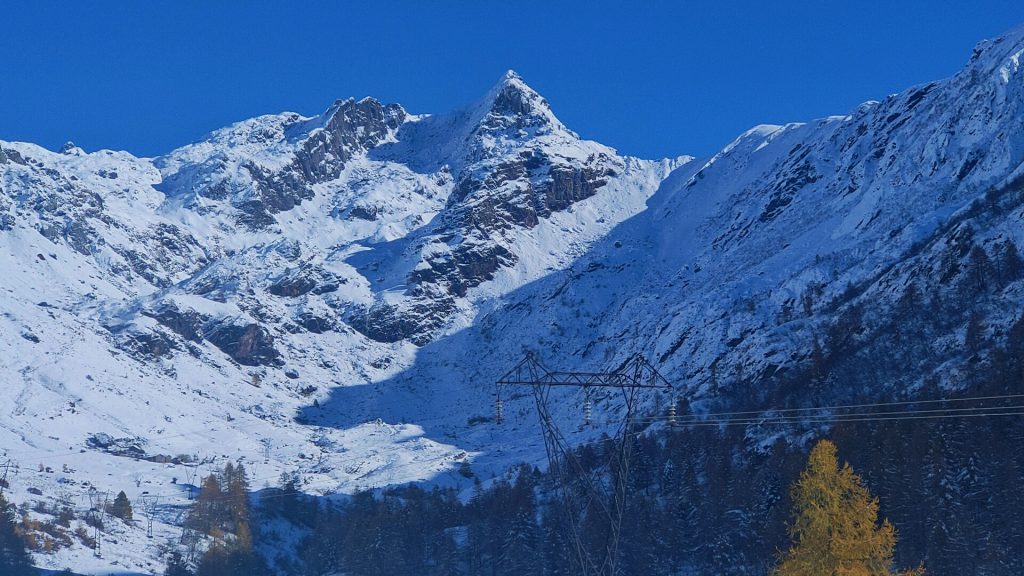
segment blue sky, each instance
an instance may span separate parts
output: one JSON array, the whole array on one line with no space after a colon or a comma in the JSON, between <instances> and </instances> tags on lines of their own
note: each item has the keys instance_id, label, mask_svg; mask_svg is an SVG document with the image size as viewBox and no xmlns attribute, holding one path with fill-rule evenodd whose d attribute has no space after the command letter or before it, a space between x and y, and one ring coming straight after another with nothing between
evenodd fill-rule
<instances>
[{"instance_id":1,"label":"blue sky","mask_svg":"<svg viewBox=\"0 0 1024 576\"><path fill-rule=\"evenodd\" d=\"M1019 0L817 2L773 1L643 1L389 2L92 1L81 3L34 0L0 4L0 139L32 141L53 149L70 139L87 149L124 149L139 155L156 155L196 139L211 130L254 115L291 110L312 116L338 97L371 95L418 113L446 111L481 97L506 69L513 68L550 101L556 114L575 131L630 154L646 157L712 153L751 125L804 120L848 111L861 101L880 98L914 84L951 75L966 62L975 43L1024 22L1024 7Z\"/></svg>"}]
</instances>

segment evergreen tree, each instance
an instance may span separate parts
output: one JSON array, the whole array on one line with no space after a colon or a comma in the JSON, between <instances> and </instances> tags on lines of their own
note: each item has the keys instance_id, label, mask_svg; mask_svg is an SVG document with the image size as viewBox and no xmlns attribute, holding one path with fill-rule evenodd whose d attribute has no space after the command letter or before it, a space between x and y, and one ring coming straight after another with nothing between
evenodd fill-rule
<instances>
[{"instance_id":1,"label":"evergreen tree","mask_svg":"<svg viewBox=\"0 0 1024 576\"><path fill-rule=\"evenodd\" d=\"M968 257L967 270L967 279L969 291L974 294L979 294L987 290L992 269L992 265L987 253L983 247L976 245L972 247Z\"/></svg>"},{"instance_id":2,"label":"evergreen tree","mask_svg":"<svg viewBox=\"0 0 1024 576\"><path fill-rule=\"evenodd\" d=\"M1024 262L1015 243L1009 239L1003 242L999 265L1001 278L1006 283L1012 282L1024 276Z\"/></svg>"},{"instance_id":3,"label":"evergreen tree","mask_svg":"<svg viewBox=\"0 0 1024 576\"><path fill-rule=\"evenodd\" d=\"M133 510L130 502L125 492L124 491L120 491L111 505L109 511L112 516L119 518L126 522L131 522L133 519Z\"/></svg>"},{"instance_id":4,"label":"evergreen tree","mask_svg":"<svg viewBox=\"0 0 1024 576\"><path fill-rule=\"evenodd\" d=\"M813 340L810 358L809 372L811 388L813 391L813 401L818 404L822 399L825 379L828 372L827 361L825 354L816 335Z\"/></svg>"},{"instance_id":5,"label":"evergreen tree","mask_svg":"<svg viewBox=\"0 0 1024 576\"><path fill-rule=\"evenodd\" d=\"M442 532L438 535L432 549L433 553L430 559L432 565L429 570L429 576L457 576L461 573L460 568L459 550L456 543L450 534Z\"/></svg>"},{"instance_id":6,"label":"evergreen tree","mask_svg":"<svg viewBox=\"0 0 1024 576\"><path fill-rule=\"evenodd\" d=\"M878 499L872 497L860 478L847 463L839 467L834 443L822 439L811 451L807 466L793 488L792 495L796 515L790 529L793 545L783 556L774 574L778 576L887 576L893 573L893 553L896 541L895 530L887 519L878 524ZM924 571L914 571L907 574L920 574Z\"/></svg>"},{"instance_id":7,"label":"evergreen tree","mask_svg":"<svg viewBox=\"0 0 1024 576\"><path fill-rule=\"evenodd\" d=\"M261 510L267 514L280 516L294 524L313 528L316 524L316 508L306 505L298 488L300 483L294 474L282 473L279 478L278 487L261 491Z\"/></svg>"},{"instance_id":8,"label":"evergreen tree","mask_svg":"<svg viewBox=\"0 0 1024 576\"><path fill-rule=\"evenodd\" d=\"M984 327L981 314L975 310L970 317L966 329L964 343L967 352L972 355L976 354L980 349L983 342L984 334Z\"/></svg>"},{"instance_id":9,"label":"evergreen tree","mask_svg":"<svg viewBox=\"0 0 1024 576\"><path fill-rule=\"evenodd\" d=\"M193 576L192 572L189 568L187 563L179 552L173 552L168 559L167 566L163 576Z\"/></svg>"},{"instance_id":10,"label":"evergreen tree","mask_svg":"<svg viewBox=\"0 0 1024 576\"><path fill-rule=\"evenodd\" d=\"M262 557L250 550L243 550L234 545L229 547L216 542L202 558L196 572L196 576L269 576L271 573Z\"/></svg>"},{"instance_id":11,"label":"evergreen tree","mask_svg":"<svg viewBox=\"0 0 1024 576\"><path fill-rule=\"evenodd\" d=\"M37 574L32 565L31 558L21 537L15 530L16 523L13 505L8 504L6 500L0 494L0 574L7 576L27 576Z\"/></svg>"},{"instance_id":12,"label":"evergreen tree","mask_svg":"<svg viewBox=\"0 0 1024 576\"><path fill-rule=\"evenodd\" d=\"M530 510L520 510L511 520L504 538L499 559L499 575L516 576L534 576L540 574L540 547L538 542L539 530Z\"/></svg>"}]
</instances>

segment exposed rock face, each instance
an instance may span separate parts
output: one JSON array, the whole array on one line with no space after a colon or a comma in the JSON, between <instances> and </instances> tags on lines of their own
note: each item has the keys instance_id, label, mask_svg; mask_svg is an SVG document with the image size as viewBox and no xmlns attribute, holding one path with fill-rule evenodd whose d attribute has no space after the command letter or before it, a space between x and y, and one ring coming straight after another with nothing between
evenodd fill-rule
<instances>
[{"instance_id":1,"label":"exposed rock face","mask_svg":"<svg viewBox=\"0 0 1024 576\"><path fill-rule=\"evenodd\" d=\"M520 227L531 228L542 218L592 196L607 183L607 177L616 176L615 162L604 152L578 163L566 163L550 156L542 149L528 149L521 152L516 158L491 167L482 174L468 174L458 183L449 199L449 207L458 213L452 218L463 218L459 224L482 227L492 230Z\"/></svg>"},{"instance_id":2,"label":"exposed rock face","mask_svg":"<svg viewBox=\"0 0 1024 576\"><path fill-rule=\"evenodd\" d=\"M70 155L84 155L84 150L77 146L72 141L68 141L61 147L60 152L61 154Z\"/></svg>"},{"instance_id":3,"label":"exposed rock face","mask_svg":"<svg viewBox=\"0 0 1024 576\"><path fill-rule=\"evenodd\" d=\"M386 139L405 122L407 115L404 109L396 104L384 105L371 97L358 101L351 99L336 102L323 114L327 119L322 128L312 131L297 153L296 165L306 181L313 183L324 182L338 178L346 163L354 156L375 147Z\"/></svg>"},{"instance_id":4,"label":"exposed rock face","mask_svg":"<svg viewBox=\"0 0 1024 576\"><path fill-rule=\"evenodd\" d=\"M504 235L516 230L528 230L538 225L540 220L594 195L607 182L606 177L616 173L603 163L609 160L606 156L584 166L560 165L547 162L542 152L531 151L523 154L524 159L496 166L479 181L469 175L458 184L449 201L449 211L444 217L443 224L429 240L421 258L423 264L412 271L406 279L414 286L429 284L443 287L448 293L464 297L468 290L492 279L499 269L514 266L518 258L506 243Z\"/></svg>"},{"instance_id":5,"label":"exposed rock face","mask_svg":"<svg viewBox=\"0 0 1024 576\"><path fill-rule=\"evenodd\" d=\"M320 267L302 267L288 270L277 278L267 288L268 292L277 296L294 298L309 293L316 295L321 295L336 291L345 280L339 278L332 273Z\"/></svg>"},{"instance_id":6,"label":"exposed rock face","mask_svg":"<svg viewBox=\"0 0 1024 576\"><path fill-rule=\"evenodd\" d=\"M306 120L296 114L262 117L211 134L208 140L192 145L156 162L166 172L162 188L172 195L189 195L227 202L237 210L236 221L251 229L264 229L277 223L274 215L291 209L314 196L313 186L339 178L349 160L376 146L389 137L406 119L407 113L397 104L384 105L370 97L357 102L352 99L336 101L322 116Z\"/></svg>"},{"instance_id":7,"label":"exposed rock face","mask_svg":"<svg viewBox=\"0 0 1024 576\"><path fill-rule=\"evenodd\" d=\"M430 290L424 287L436 287L453 296L465 296L468 290L494 278L494 273L501 268L514 266L517 256L501 245L490 241L484 233L475 229L451 250L440 250L427 255L423 260L424 266L418 267L409 274L408 281L414 287L409 291L416 296ZM438 237L432 241L443 247L447 247L447 237Z\"/></svg>"},{"instance_id":8,"label":"exposed rock face","mask_svg":"<svg viewBox=\"0 0 1024 576\"><path fill-rule=\"evenodd\" d=\"M146 361L156 360L162 358L170 358L179 347L174 340L162 331L155 330L143 332L130 332L118 335L116 342L119 348L129 353L132 357Z\"/></svg>"},{"instance_id":9,"label":"exposed rock face","mask_svg":"<svg viewBox=\"0 0 1024 576\"><path fill-rule=\"evenodd\" d=\"M26 162L20 153L17 150L0 148L0 165L8 163L25 164Z\"/></svg>"},{"instance_id":10,"label":"exposed rock face","mask_svg":"<svg viewBox=\"0 0 1024 576\"><path fill-rule=\"evenodd\" d=\"M31 145L20 145L16 148L5 146L4 151L8 161L0 175L0 230L13 230L19 225L34 230L51 244L66 246L79 255L98 264L105 274L111 275L126 286L141 278L148 285L165 287L206 265L210 260L197 240L179 224L151 216L129 217L131 213L148 203L152 211L155 192L147 185L157 175L151 164L123 153L101 152L91 156L76 152L56 155ZM109 174L120 171L123 177L111 180Z\"/></svg>"},{"instance_id":11,"label":"exposed rock face","mask_svg":"<svg viewBox=\"0 0 1024 576\"><path fill-rule=\"evenodd\" d=\"M299 325L305 330L311 333L317 334L321 334L332 331L336 328L336 322L333 316L326 315L322 315L312 312L307 311L299 314L298 319Z\"/></svg>"},{"instance_id":12,"label":"exposed rock face","mask_svg":"<svg viewBox=\"0 0 1024 576\"><path fill-rule=\"evenodd\" d=\"M240 364L248 366L258 366L262 365L277 366L283 365L280 354L274 347L274 339L267 329L255 323L245 324L233 324L229 322L215 322L208 326L205 338Z\"/></svg>"},{"instance_id":13,"label":"exposed rock face","mask_svg":"<svg viewBox=\"0 0 1024 576\"><path fill-rule=\"evenodd\" d=\"M502 134L511 134L529 128L564 128L554 117L547 101L525 83L518 74L510 70L492 90L488 97L489 105L486 112L476 129L477 133Z\"/></svg>"},{"instance_id":14,"label":"exposed rock face","mask_svg":"<svg viewBox=\"0 0 1024 576\"><path fill-rule=\"evenodd\" d=\"M172 302L162 303L155 311L143 311L142 313L153 318L177 334L190 341L199 342L204 338L204 325L210 318L193 310L186 309L182 310Z\"/></svg>"},{"instance_id":15,"label":"exposed rock face","mask_svg":"<svg viewBox=\"0 0 1024 576\"><path fill-rule=\"evenodd\" d=\"M357 310L349 320L351 326L367 337L379 342L392 343L407 340L418 345L424 345L431 341L437 332L443 325L449 315L455 312L456 307L453 299L435 295L435 298L416 298L400 305L383 303L377 304L366 310Z\"/></svg>"}]
</instances>

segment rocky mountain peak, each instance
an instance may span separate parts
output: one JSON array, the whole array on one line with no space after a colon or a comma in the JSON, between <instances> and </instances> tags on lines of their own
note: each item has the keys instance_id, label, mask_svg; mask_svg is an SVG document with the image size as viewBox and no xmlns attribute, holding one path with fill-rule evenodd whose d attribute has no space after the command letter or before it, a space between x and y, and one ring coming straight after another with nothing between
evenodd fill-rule
<instances>
[{"instance_id":1,"label":"rocky mountain peak","mask_svg":"<svg viewBox=\"0 0 1024 576\"><path fill-rule=\"evenodd\" d=\"M491 89L481 103L482 115L479 126L484 131L493 132L531 128L538 129L565 129L564 125L555 117L547 100L527 84L520 75L509 69Z\"/></svg>"},{"instance_id":2,"label":"rocky mountain peak","mask_svg":"<svg viewBox=\"0 0 1024 576\"><path fill-rule=\"evenodd\" d=\"M308 131L303 144L296 154L298 166L306 180L315 183L337 178L346 163L352 156L373 148L392 135L408 117L406 111L398 104L383 104L376 99L367 97L357 101L353 99L338 100L321 115L313 120L318 126Z\"/></svg>"},{"instance_id":3,"label":"rocky mountain peak","mask_svg":"<svg viewBox=\"0 0 1024 576\"><path fill-rule=\"evenodd\" d=\"M359 100L350 97L346 99L338 99L321 115L315 119L317 125L333 131L359 127L370 128L369 133L382 126L388 129L395 129L406 119L407 113L401 105L393 103L389 104L384 104L372 97L366 97Z\"/></svg>"},{"instance_id":4,"label":"rocky mountain peak","mask_svg":"<svg viewBox=\"0 0 1024 576\"><path fill-rule=\"evenodd\" d=\"M61 148L60 151L62 154L69 155L74 155L79 156L85 154L84 150L71 141L67 141Z\"/></svg>"},{"instance_id":5,"label":"rocky mountain peak","mask_svg":"<svg viewBox=\"0 0 1024 576\"><path fill-rule=\"evenodd\" d=\"M983 40L977 44L973 51L970 63L976 67L980 67L986 71L998 71L1004 68L1015 70L1019 69L1021 59L1024 54L1024 25L1021 25L996 38ZM1008 79L1004 77L1004 81Z\"/></svg>"}]
</instances>

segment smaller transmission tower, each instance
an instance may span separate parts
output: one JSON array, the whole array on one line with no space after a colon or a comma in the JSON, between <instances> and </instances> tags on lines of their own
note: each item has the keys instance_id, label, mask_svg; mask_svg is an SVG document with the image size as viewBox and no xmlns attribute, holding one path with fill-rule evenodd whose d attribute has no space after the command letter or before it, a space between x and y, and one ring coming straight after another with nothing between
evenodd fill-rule
<instances>
[{"instance_id":1,"label":"smaller transmission tower","mask_svg":"<svg viewBox=\"0 0 1024 576\"><path fill-rule=\"evenodd\" d=\"M90 490L89 494L90 508L89 513L92 517L94 529L94 555L98 558L102 557L102 540L105 518L108 505L109 492L98 492Z\"/></svg>"},{"instance_id":2,"label":"smaller transmission tower","mask_svg":"<svg viewBox=\"0 0 1024 576\"><path fill-rule=\"evenodd\" d=\"M9 486L8 480L8 476L12 466L16 466L9 458L0 466L0 470L2 470L2 473L0 473L0 497L2 497L4 493L4 489Z\"/></svg>"},{"instance_id":3,"label":"smaller transmission tower","mask_svg":"<svg viewBox=\"0 0 1024 576\"><path fill-rule=\"evenodd\" d=\"M159 503L159 496L147 494L144 493L141 497L144 511L146 515L147 525L147 537L153 538L153 528L154 518L156 514Z\"/></svg>"}]
</instances>

